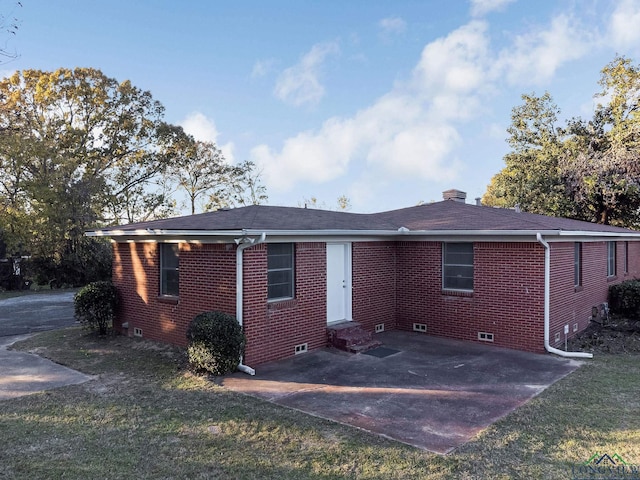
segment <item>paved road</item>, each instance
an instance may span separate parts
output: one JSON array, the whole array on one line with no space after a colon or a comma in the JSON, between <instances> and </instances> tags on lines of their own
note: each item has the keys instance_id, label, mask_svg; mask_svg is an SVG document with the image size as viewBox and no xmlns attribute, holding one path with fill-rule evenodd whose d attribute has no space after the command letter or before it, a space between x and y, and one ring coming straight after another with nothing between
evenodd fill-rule
<instances>
[{"instance_id":1,"label":"paved road","mask_svg":"<svg viewBox=\"0 0 640 480\"><path fill-rule=\"evenodd\" d=\"M0 300L0 337L21 335L75 325L73 301L74 292L57 292L53 293L32 294Z\"/></svg>"},{"instance_id":2,"label":"paved road","mask_svg":"<svg viewBox=\"0 0 640 480\"><path fill-rule=\"evenodd\" d=\"M73 302L74 292L56 292L54 293L32 294L0 300L0 401L72 384L84 383L92 377L57 364L34 354L6 349L13 343L28 337L32 333L75 325Z\"/></svg>"}]
</instances>

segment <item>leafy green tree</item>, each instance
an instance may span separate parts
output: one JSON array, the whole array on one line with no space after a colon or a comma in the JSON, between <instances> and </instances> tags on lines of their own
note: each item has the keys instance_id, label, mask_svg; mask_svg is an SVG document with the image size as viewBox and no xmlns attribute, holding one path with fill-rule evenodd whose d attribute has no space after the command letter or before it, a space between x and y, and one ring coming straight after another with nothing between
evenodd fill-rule
<instances>
[{"instance_id":1,"label":"leafy green tree","mask_svg":"<svg viewBox=\"0 0 640 480\"><path fill-rule=\"evenodd\" d=\"M261 182L261 177L260 172L256 170L256 166L254 162L246 160L237 165L229 167L224 182L219 184L217 189L210 195L207 209L211 210L222 207L231 207L253 205L258 205L266 203L268 199L266 188Z\"/></svg>"},{"instance_id":2,"label":"leafy green tree","mask_svg":"<svg viewBox=\"0 0 640 480\"><path fill-rule=\"evenodd\" d=\"M606 100L605 104L598 103L592 120L573 119L569 121L567 129L569 136L562 158L562 164L567 194L574 204L574 217L605 224L612 224L632 227L640 225L640 116L638 112L640 105L640 70L624 57L617 57L603 69L600 84L603 90L596 96Z\"/></svg>"},{"instance_id":3,"label":"leafy green tree","mask_svg":"<svg viewBox=\"0 0 640 480\"><path fill-rule=\"evenodd\" d=\"M148 218L168 203L168 199L154 192L155 185L171 161L164 148L171 143L175 129L163 121L164 108L150 94L135 87L129 81L119 82L90 67L45 72L38 70L26 70L0 80L0 220L7 249L12 253L26 253L52 261L58 266L76 264L69 259L84 259L91 264L87 256L100 249L83 236L85 230L100 224L111 224Z\"/></svg>"},{"instance_id":4,"label":"leafy green tree","mask_svg":"<svg viewBox=\"0 0 640 480\"><path fill-rule=\"evenodd\" d=\"M167 174L169 182L174 182L178 188L186 193L191 214L195 214L199 204L204 206L207 196L218 190L220 185L226 183L231 172L231 167L226 164L223 154L213 142L196 141L192 136L183 134L172 149L173 163Z\"/></svg>"},{"instance_id":5,"label":"leafy green tree","mask_svg":"<svg viewBox=\"0 0 640 480\"><path fill-rule=\"evenodd\" d=\"M524 104L513 108L511 125L507 130L509 134L508 142L513 150L503 158L507 167L493 177L483 199L483 204L504 207L513 207L517 204L522 210L531 212L561 215L566 213L566 201L564 197L564 188L561 178L558 155L561 151L562 141L562 132L557 125L557 117L559 110L548 92L539 97L532 95L523 95Z\"/></svg>"},{"instance_id":6,"label":"leafy green tree","mask_svg":"<svg viewBox=\"0 0 640 480\"><path fill-rule=\"evenodd\" d=\"M221 208L265 203L268 199L265 188L260 182L260 174L255 169L255 164L249 160L234 166L228 163L220 149L212 142L198 141L191 136L183 133L181 138L175 142L169 153L172 157L172 166L166 173L167 184L174 184L177 190L181 190L186 193L189 207L192 215L198 210L209 211Z\"/></svg>"},{"instance_id":7,"label":"leafy green tree","mask_svg":"<svg viewBox=\"0 0 640 480\"><path fill-rule=\"evenodd\" d=\"M539 98L534 95L523 95L524 104L513 109L509 141L512 151L504 157L506 167L493 177L483 198L483 204L504 207L519 205L522 210L550 215L571 217L588 221L632 227L640 223L640 118L638 112L640 93L640 70L624 57L617 57L602 70L600 84L603 89L597 96L606 102L597 105L592 119L588 121L577 118L569 120L563 128L557 125L558 109L547 92Z\"/></svg>"}]
</instances>

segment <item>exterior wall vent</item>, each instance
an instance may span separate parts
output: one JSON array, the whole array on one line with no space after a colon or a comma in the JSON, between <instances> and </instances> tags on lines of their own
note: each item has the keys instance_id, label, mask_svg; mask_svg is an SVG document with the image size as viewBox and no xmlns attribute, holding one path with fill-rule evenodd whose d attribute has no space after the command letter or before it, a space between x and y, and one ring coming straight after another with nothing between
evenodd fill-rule
<instances>
[{"instance_id":1,"label":"exterior wall vent","mask_svg":"<svg viewBox=\"0 0 640 480\"><path fill-rule=\"evenodd\" d=\"M427 325L426 324L418 323L413 323L413 331L421 332L422 333L426 333L427 329Z\"/></svg>"},{"instance_id":2,"label":"exterior wall vent","mask_svg":"<svg viewBox=\"0 0 640 480\"><path fill-rule=\"evenodd\" d=\"M307 343L303 343L295 346L295 355L296 355L308 352L308 345Z\"/></svg>"},{"instance_id":3,"label":"exterior wall vent","mask_svg":"<svg viewBox=\"0 0 640 480\"><path fill-rule=\"evenodd\" d=\"M380 333L384 331L384 323L380 323L382 324L376 324L375 327L375 333Z\"/></svg>"},{"instance_id":4,"label":"exterior wall vent","mask_svg":"<svg viewBox=\"0 0 640 480\"><path fill-rule=\"evenodd\" d=\"M578 323L574 323L573 328L573 332L577 332L578 330Z\"/></svg>"},{"instance_id":5,"label":"exterior wall vent","mask_svg":"<svg viewBox=\"0 0 640 480\"><path fill-rule=\"evenodd\" d=\"M136 337L141 337L143 336L143 332L141 328L135 327L134 327L133 331L133 335Z\"/></svg>"},{"instance_id":6,"label":"exterior wall vent","mask_svg":"<svg viewBox=\"0 0 640 480\"><path fill-rule=\"evenodd\" d=\"M561 336L560 332L558 332L554 335L554 339L556 343L560 342L561 338Z\"/></svg>"},{"instance_id":7,"label":"exterior wall vent","mask_svg":"<svg viewBox=\"0 0 640 480\"><path fill-rule=\"evenodd\" d=\"M478 332L478 339L479 341L492 342L494 341L494 334L492 333L482 332Z\"/></svg>"}]
</instances>

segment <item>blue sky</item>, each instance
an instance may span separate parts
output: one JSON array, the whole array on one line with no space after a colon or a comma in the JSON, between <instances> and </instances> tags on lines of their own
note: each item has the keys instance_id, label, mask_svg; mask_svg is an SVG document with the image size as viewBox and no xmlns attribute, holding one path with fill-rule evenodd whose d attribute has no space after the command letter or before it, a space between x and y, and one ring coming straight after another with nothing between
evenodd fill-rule
<instances>
[{"instance_id":1,"label":"blue sky","mask_svg":"<svg viewBox=\"0 0 640 480\"><path fill-rule=\"evenodd\" d=\"M550 92L565 117L591 116L600 70L619 53L640 63L640 0L517 0L272 1L58 0L21 0L22 8L9 0L0 0L2 12L12 11L21 21L20 30L8 43L21 57L0 67L4 76L17 69L53 70L61 67L92 66L119 80L129 79L139 88L150 91L166 108L166 121L182 125L197 138L215 141L232 163L250 159L260 166L271 204L297 206L310 197L333 209L340 194L350 198L353 212L382 211L440 199L442 190L457 188L467 192L469 202L483 194L492 176L503 167L503 156L508 150L505 140L512 107L521 103L520 94Z\"/></svg>"}]
</instances>

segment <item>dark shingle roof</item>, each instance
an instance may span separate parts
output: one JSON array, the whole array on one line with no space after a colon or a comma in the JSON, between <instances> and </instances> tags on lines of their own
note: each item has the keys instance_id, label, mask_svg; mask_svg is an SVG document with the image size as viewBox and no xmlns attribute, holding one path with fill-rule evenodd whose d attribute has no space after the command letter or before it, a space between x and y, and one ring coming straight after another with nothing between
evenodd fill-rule
<instances>
[{"instance_id":1,"label":"dark shingle roof","mask_svg":"<svg viewBox=\"0 0 640 480\"><path fill-rule=\"evenodd\" d=\"M467 204L450 200L435 203L375 214L374 215L390 222L404 226L410 230L426 230L430 231L449 230L478 230L489 231L522 230L526 231L549 230L602 232L630 232L627 229L564 218L547 216L522 212L517 212L513 210Z\"/></svg>"},{"instance_id":2,"label":"dark shingle roof","mask_svg":"<svg viewBox=\"0 0 640 480\"><path fill-rule=\"evenodd\" d=\"M402 227L415 231L502 231L531 231L549 230L622 233L631 233L627 229L574 220L474 205L450 200L373 214L361 214L301 208L268 206L250 206L193 215L130 224L101 230L103 234L132 232L148 229L170 231L290 231L294 232L331 231L396 231Z\"/></svg>"}]
</instances>

